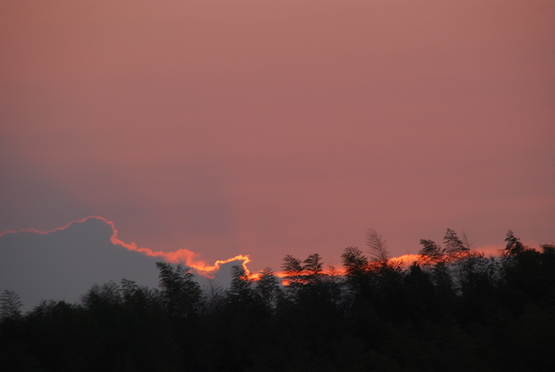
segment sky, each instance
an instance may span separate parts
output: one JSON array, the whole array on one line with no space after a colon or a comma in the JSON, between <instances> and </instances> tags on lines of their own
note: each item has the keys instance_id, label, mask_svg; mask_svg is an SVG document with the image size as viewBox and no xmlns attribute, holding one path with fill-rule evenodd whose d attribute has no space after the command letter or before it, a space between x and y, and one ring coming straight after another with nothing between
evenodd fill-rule
<instances>
[{"instance_id":1,"label":"sky","mask_svg":"<svg viewBox=\"0 0 555 372\"><path fill-rule=\"evenodd\" d=\"M387 240L392 256L418 253L420 238L441 242L447 227L467 234L477 248L501 246L509 228L525 243L535 246L555 241L555 2L548 0L490 0L194 1L86 1L0 1L0 232L29 230L48 232L94 215L116 230L121 243L155 252L186 250L208 264L240 255L249 255L252 272L268 266L277 271L286 253L303 259L316 252L328 263L339 265L344 247L364 245L366 229L373 228ZM105 233L97 241L83 233L82 244L104 254ZM6 232L0 240L0 260L15 259ZM79 240L69 234L66 249L77 249ZM66 255L58 265L72 265L78 256ZM48 255L48 234L35 234L41 239ZM31 250L22 242L18 250Z\"/></svg>"}]
</instances>

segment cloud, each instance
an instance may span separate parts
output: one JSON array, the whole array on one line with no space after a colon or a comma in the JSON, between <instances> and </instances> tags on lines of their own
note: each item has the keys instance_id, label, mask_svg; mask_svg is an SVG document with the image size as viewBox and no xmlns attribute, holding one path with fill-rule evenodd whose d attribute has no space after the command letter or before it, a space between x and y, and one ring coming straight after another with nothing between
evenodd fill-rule
<instances>
[{"instance_id":1,"label":"cloud","mask_svg":"<svg viewBox=\"0 0 555 372\"><path fill-rule=\"evenodd\" d=\"M33 229L18 231L6 231L0 235L0 291L13 290L20 296L27 310L38 304L41 299L50 300L65 300L69 302L75 302L95 283L101 284L111 280L118 282L123 278L136 281L140 285L158 287L158 272L154 263L162 260L172 263L181 263L192 268L201 284L207 281L202 277L213 277L224 285L229 283L229 266L239 264L246 265L250 260L248 256L241 256L219 261L210 266L199 259L199 255L184 248L173 252L161 252L139 247L134 243L126 243L118 238L118 233L113 222L97 216L92 216L72 222L65 226L49 231L40 231ZM222 266L221 275L217 275Z\"/></svg>"},{"instance_id":2,"label":"cloud","mask_svg":"<svg viewBox=\"0 0 555 372\"><path fill-rule=\"evenodd\" d=\"M135 242L127 243L119 238L115 223L99 216L90 216L49 231L31 229L0 233L0 291L9 290L15 291L21 298L26 311L37 305L41 299L75 302L94 284L100 284L113 280L118 282L124 279L134 280L137 284L152 287L158 287L158 272L154 263L161 260L175 264L183 264L192 269L196 279L204 288L210 285L209 280L214 279L219 287L224 288L230 286L232 266L241 264L251 278L256 278L257 274L251 272L247 266L251 261L249 255L240 255L208 264L200 258L200 254L184 249L168 252L156 251L149 248L138 247ZM419 255L407 254L391 259L406 266L419 259ZM503 247L495 246L487 246L476 249L488 255L498 255ZM340 267L335 267L333 275L342 275L344 270ZM284 273L276 272L276 276L283 277Z\"/></svg>"}]
</instances>

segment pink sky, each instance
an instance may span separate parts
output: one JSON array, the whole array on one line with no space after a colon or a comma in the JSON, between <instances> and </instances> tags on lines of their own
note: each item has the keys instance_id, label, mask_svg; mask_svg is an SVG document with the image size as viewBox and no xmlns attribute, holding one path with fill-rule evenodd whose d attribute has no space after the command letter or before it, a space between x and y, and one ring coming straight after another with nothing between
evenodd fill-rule
<instances>
[{"instance_id":1,"label":"pink sky","mask_svg":"<svg viewBox=\"0 0 555 372\"><path fill-rule=\"evenodd\" d=\"M122 240L158 251L191 250L209 262L249 253L254 271L270 266L277 270L285 254L301 257L317 252L328 262L339 263L342 250L351 245L363 247L365 230L371 227L385 235L393 255L418 252L420 237L441 242L447 227L466 234L480 246L501 245L509 228L530 245L555 240L555 4L551 0L322 1L36 1L0 1L0 231L34 228L47 231L94 214L114 222Z\"/></svg>"}]
</instances>

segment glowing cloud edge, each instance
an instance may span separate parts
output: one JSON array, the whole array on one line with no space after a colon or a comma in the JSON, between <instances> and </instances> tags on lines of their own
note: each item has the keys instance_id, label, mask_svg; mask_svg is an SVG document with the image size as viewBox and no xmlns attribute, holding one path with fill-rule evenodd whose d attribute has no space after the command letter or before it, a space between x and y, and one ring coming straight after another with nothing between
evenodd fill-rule
<instances>
[{"instance_id":1,"label":"glowing cloud edge","mask_svg":"<svg viewBox=\"0 0 555 372\"><path fill-rule=\"evenodd\" d=\"M118 231L115 226L114 222L100 216L95 216L91 215L82 219L70 222L65 226L46 231L42 231L33 228L29 229L15 230L10 230L0 233L0 237L10 234L25 232L45 235L59 231L65 230L75 223L83 223L90 219L97 219L109 225L112 231L110 240L113 245L120 246L130 251L135 251L150 257L159 257L169 263L181 263L192 269L197 273L205 277L212 278L215 272L219 270L221 265L235 261L242 261L242 265L248 276L252 276L246 265L251 261L249 255L239 255L223 260L217 260L213 265L209 265L198 258L200 255L187 249L181 249L169 252L155 251L149 248L140 247L134 242L126 243L118 238Z\"/></svg>"},{"instance_id":2,"label":"glowing cloud edge","mask_svg":"<svg viewBox=\"0 0 555 372\"><path fill-rule=\"evenodd\" d=\"M48 231L41 231L35 228L18 230L10 230L0 233L0 237L10 234L14 234L22 232L41 234L48 234L63 230L65 230L75 223L83 223L90 219L97 219L109 225L112 231L110 238L111 243L115 245L120 246L130 251L135 251L150 257L159 257L168 263L183 264L192 269L200 275L209 278L213 278L215 273L220 269L221 265L239 260L248 277L252 279L258 278L259 274L250 272L247 265L251 260L249 255L238 255L227 259L215 261L213 265L209 265L204 261L199 259L200 254L194 252L187 249L181 249L169 252L157 251L144 247L140 247L134 242L126 243L118 238L118 231L115 226L114 222L100 216L91 215L82 219L70 222L65 226L56 228ZM422 256L415 254L406 254L401 256L391 258L389 262L395 262L402 265L409 265L419 260ZM475 250L485 253L489 253L495 255L500 255L501 247L488 246ZM339 275L345 274L341 268L336 268L332 270ZM285 273L278 272L274 273L279 277L284 277Z\"/></svg>"}]
</instances>

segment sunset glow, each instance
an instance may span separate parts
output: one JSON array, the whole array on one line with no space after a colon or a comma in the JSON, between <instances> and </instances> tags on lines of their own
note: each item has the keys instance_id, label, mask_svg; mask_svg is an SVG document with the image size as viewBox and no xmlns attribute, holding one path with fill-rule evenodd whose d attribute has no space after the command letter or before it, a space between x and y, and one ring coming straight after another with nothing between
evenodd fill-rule
<instances>
[{"instance_id":1,"label":"sunset glow","mask_svg":"<svg viewBox=\"0 0 555 372\"><path fill-rule=\"evenodd\" d=\"M89 219L96 219L104 222L110 226L112 230L112 234L110 238L112 244L122 247L130 251L136 251L151 257L159 257L169 263L182 264L192 269L197 273L208 278L212 277L214 273L218 271L221 265L231 262L238 261L242 261L242 266L250 277L251 275L247 265L250 261L249 255L240 255L222 260L217 260L212 266L199 259L200 254L191 251L186 249L180 249L176 251L168 252L155 251L149 248L138 247L135 242L126 243L118 238L118 231L115 227L115 223L102 217L96 216L90 216L79 220L73 221L64 226L48 231L40 231L36 229L31 229L15 231L11 230L1 233L0 236L22 232L28 232L38 234L49 234L69 228L72 224L85 222Z\"/></svg>"},{"instance_id":2,"label":"sunset glow","mask_svg":"<svg viewBox=\"0 0 555 372\"><path fill-rule=\"evenodd\" d=\"M555 0L0 0L0 360L13 359L6 370L109 370L280 371L446 370L452 365L464 370L541 370L539 360L555 369L547 341L555 331L555 278L555 183Z\"/></svg>"},{"instance_id":3,"label":"sunset glow","mask_svg":"<svg viewBox=\"0 0 555 372\"><path fill-rule=\"evenodd\" d=\"M251 271L247 266L251 261L249 254L237 255L229 258L215 261L211 266L201 259L201 254L187 249L182 249L168 252L156 251L149 248L139 247L134 242L126 243L118 238L118 231L115 226L114 222L98 216L90 216L79 220L73 221L64 226L48 231L40 231L36 229L31 229L16 231L11 230L1 233L0 237L9 234L15 234L19 232L27 232L37 234L49 234L67 229L73 224L78 223L82 223L90 219L97 219L109 225L112 231L110 240L113 245L122 247L130 251L136 251L150 257L158 257L166 262L176 264L182 264L194 270L194 272L208 278L213 278L215 273L220 269L221 265L236 261L240 262L249 279L256 280L260 277L260 273ZM413 254L406 254L401 256L392 258L388 261L393 264L397 264L405 268L416 262L424 262L426 261L422 256ZM322 271L322 275L327 276L340 276L345 274L344 267L328 267ZM485 247L476 251L486 254L499 255L503 247ZM283 272L277 271L273 274L282 279L287 275ZM282 284L287 285L289 280L284 279ZM449 259L456 259L457 257L453 256Z\"/></svg>"},{"instance_id":4,"label":"sunset glow","mask_svg":"<svg viewBox=\"0 0 555 372\"><path fill-rule=\"evenodd\" d=\"M171 263L179 263L191 268L199 274L209 278L213 276L214 272L218 271L221 265L224 264L235 261L242 261L242 265L249 276L250 274L247 265L250 261L249 255L237 255L237 256L222 260L218 260L212 265L207 264L203 261L199 259L199 254L186 249L180 249L176 251L168 252L155 251L149 248L140 248L134 243L126 244L118 238L118 233L113 222L100 217L92 216L87 218L95 218L103 220L111 226L113 231L111 238L112 243L123 247L131 251L137 251L151 257L160 257L165 261ZM82 220L76 222L82 222Z\"/></svg>"}]
</instances>

